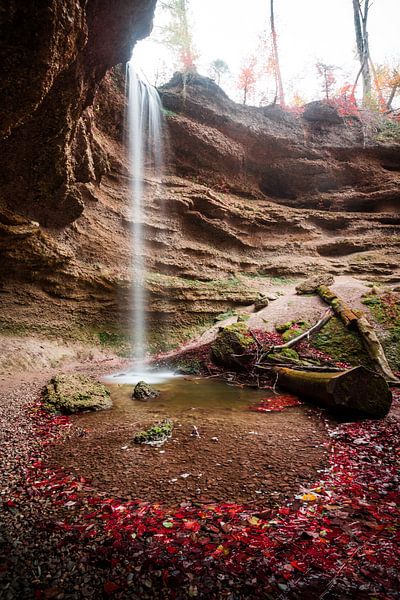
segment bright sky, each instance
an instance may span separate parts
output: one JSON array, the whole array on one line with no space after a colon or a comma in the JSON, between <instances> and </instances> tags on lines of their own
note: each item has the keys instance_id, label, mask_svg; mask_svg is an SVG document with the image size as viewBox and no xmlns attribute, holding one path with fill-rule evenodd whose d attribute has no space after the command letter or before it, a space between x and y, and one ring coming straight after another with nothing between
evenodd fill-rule
<instances>
[{"instance_id":1,"label":"bright sky","mask_svg":"<svg viewBox=\"0 0 400 600\"><path fill-rule=\"evenodd\" d=\"M316 74L315 63L319 61L341 67L335 74L340 82L353 82L360 66L356 60L352 0L275 0L275 17L282 74L288 98L296 91L307 101L321 97L321 85ZM229 65L231 73L221 81L221 86L234 100L240 100L235 84L242 62L256 50L259 35L269 27L269 0L189 0L191 23L195 45L199 54L198 71L207 76L210 62L218 58L222 59ZM371 5L369 17L369 39L371 56L375 64L400 60L400 0L374 0ZM153 34L145 40L138 43L134 51L134 61L151 83L160 84L171 76L174 70L173 59L166 48L154 41L166 17L158 6L156 13Z\"/></svg>"}]
</instances>

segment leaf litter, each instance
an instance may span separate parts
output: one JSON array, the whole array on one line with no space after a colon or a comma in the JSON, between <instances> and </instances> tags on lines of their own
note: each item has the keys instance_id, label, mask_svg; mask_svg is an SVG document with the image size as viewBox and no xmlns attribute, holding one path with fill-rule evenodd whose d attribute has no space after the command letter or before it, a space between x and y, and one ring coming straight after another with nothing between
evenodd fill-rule
<instances>
[{"instance_id":1,"label":"leaf litter","mask_svg":"<svg viewBox=\"0 0 400 600\"><path fill-rule=\"evenodd\" d=\"M381 600L398 598L400 565L399 546L399 470L400 430L398 417L390 415L381 421L365 421L332 426L327 423L331 439L330 464L315 484L281 506L263 509L232 503L212 503L193 500L174 507L153 503L109 497L94 489L86 479L62 469L50 468L46 463L46 450L50 445L61 443L71 426L70 418L48 414L39 403L31 404L27 415L32 425L30 433L35 439L31 453L16 457L19 475L7 496L2 495L2 511L14 518L20 514L21 527L32 526L28 506L36 505L43 508L43 519L34 525L66 561L67 575L56 565L53 570L46 568L44 555L35 560L32 548L29 589L37 600L48 598L99 598L99 592L105 597L120 598L281 598L367 598ZM7 559L0 563L5 574L7 598L12 598L12 587L7 580ZM400 399L396 391L395 404Z\"/></svg>"}]
</instances>

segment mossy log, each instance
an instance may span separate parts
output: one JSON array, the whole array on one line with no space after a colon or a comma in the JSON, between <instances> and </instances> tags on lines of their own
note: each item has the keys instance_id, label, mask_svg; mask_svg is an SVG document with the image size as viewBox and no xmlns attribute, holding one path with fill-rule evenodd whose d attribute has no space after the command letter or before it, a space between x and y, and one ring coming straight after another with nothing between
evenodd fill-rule
<instances>
[{"instance_id":1,"label":"mossy log","mask_svg":"<svg viewBox=\"0 0 400 600\"><path fill-rule=\"evenodd\" d=\"M349 417L383 418L388 412L392 401L392 394L383 376L361 366L338 373L331 373L309 372L287 368L277 367L273 369L277 375L277 385L294 393L300 397L338 414Z\"/></svg>"},{"instance_id":2,"label":"mossy log","mask_svg":"<svg viewBox=\"0 0 400 600\"><path fill-rule=\"evenodd\" d=\"M341 319L345 326L351 329L357 329L357 321L360 315L360 314L355 311L353 311L350 307L346 305L344 301L333 292L330 288L325 285L322 285L317 288L317 292L324 301L331 306L337 316Z\"/></svg>"},{"instance_id":3,"label":"mossy log","mask_svg":"<svg viewBox=\"0 0 400 600\"><path fill-rule=\"evenodd\" d=\"M396 383L399 381L393 372L388 362L383 348L375 332L373 327L362 313L353 310L345 304L345 302L326 286L319 286L316 291L324 301L328 303L336 314L347 328L355 330L359 335L367 352L374 364L378 373L382 374L389 382Z\"/></svg>"}]
</instances>

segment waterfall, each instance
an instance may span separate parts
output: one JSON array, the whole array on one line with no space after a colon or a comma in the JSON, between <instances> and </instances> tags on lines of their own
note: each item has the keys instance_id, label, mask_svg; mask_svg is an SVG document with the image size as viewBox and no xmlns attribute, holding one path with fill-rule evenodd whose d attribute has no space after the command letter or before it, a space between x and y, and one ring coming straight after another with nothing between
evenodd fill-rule
<instances>
[{"instance_id":1,"label":"waterfall","mask_svg":"<svg viewBox=\"0 0 400 600\"><path fill-rule=\"evenodd\" d=\"M135 372L139 373L145 371L145 362L147 343L145 273L146 274L144 229L145 223L144 198L144 187L145 175L161 180L163 165L162 130L162 120L161 101L155 88L138 77L131 60L128 64L128 83L127 87L128 97L128 141L131 183L131 215L133 223L132 250L132 274L133 278L132 309L133 324L131 334Z\"/></svg>"}]
</instances>

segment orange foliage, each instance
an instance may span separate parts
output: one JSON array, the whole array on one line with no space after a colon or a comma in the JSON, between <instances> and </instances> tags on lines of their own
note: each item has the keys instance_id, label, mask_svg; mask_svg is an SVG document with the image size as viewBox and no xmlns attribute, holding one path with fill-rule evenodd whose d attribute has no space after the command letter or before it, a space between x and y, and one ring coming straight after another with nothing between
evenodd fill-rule
<instances>
[{"instance_id":1,"label":"orange foliage","mask_svg":"<svg viewBox=\"0 0 400 600\"><path fill-rule=\"evenodd\" d=\"M247 99L249 94L254 93L255 87L257 80L257 75L256 70L257 60L255 56L250 56L248 60L244 63L239 74L237 85L238 89L243 91L243 104L246 104Z\"/></svg>"}]
</instances>

